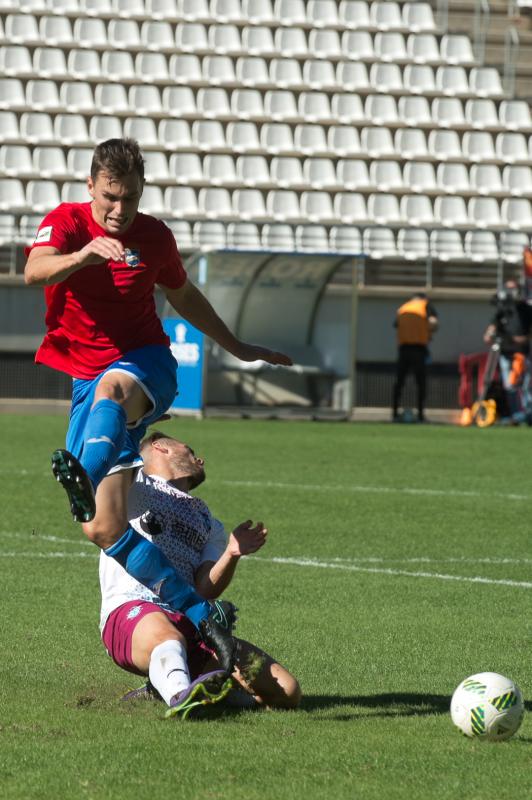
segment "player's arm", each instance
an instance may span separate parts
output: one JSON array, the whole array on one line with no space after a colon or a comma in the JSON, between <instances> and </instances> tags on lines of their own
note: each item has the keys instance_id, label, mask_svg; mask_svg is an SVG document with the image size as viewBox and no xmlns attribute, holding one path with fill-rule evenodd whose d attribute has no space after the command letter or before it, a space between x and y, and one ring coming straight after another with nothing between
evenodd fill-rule
<instances>
[{"instance_id":1,"label":"player's arm","mask_svg":"<svg viewBox=\"0 0 532 800\"><path fill-rule=\"evenodd\" d=\"M26 285L52 285L62 282L72 274L89 265L100 263L107 260L120 261L124 260L124 249L122 244L116 239L105 237L97 237L80 250L63 255L56 247L41 246L33 248L29 254L24 271L24 277Z\"/></svg>"},{"instance_id":2,"label":"player's arm","mask_svg":"<svg viewBox=\"0 0 532 800\"><path fill-rule=\"evenodd\" d=\"M264 347L243 342L233 334L218 315L208 300L196 286L187 279L180 288L172 289L162 286L170 305L183 317L226 350L243 361L263 360L269 363L290 366L293 362L287 355Z\"/></svg>"},{"instance_id":3,"label":"player's arm","mask_svg":"<svg viewBox=\"0 0 532 800\"><path fill-rule=\"evenodd\" d=\"M234 575L238 562L243 555L247 555L257 552L265 543L267 531L262 522L254 524L249 520L237 526L229 536L226 548L220 557L216 562L208 561L201 564L195 573L195 587L199 594L208 599L215 599L223 593L230 583Z\"/></svg>"}]
</instances>

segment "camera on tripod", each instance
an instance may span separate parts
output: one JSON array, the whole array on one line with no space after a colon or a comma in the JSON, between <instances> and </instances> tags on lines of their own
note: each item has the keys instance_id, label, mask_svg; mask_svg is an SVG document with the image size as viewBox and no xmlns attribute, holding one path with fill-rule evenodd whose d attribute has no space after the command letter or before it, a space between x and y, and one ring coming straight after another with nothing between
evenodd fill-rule
<instances>
[{"instance_id":1,"label":"camera on tripod","mask_svg":"<svg viewBox=\"0 0 532 800\"><path fill-rule=\"evenodd\" d=\"M516 305L521 298L521 289L517 286L515 287L506 287L499 290L493 295L490 302L496 309L495 317L496 337L503 337L507 332L510 319L516 312Z\"/></svg>"}]
</instances>

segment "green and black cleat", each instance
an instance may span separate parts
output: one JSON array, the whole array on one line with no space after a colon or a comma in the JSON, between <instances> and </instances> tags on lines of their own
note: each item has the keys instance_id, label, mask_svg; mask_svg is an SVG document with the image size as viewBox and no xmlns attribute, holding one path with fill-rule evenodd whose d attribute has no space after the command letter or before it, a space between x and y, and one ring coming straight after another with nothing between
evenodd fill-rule
<instances>
[{"instance_id":1,"label":"green and black cleat","mask_svg":"<svg viewBox=\"0 0 532 800\"><path fill-rule=\"evenodd\" d=\"M208 617L200 622L199 629L203 641L214 651L221 669L229 675L233 672L237 651L237 644L232 634L236 619L236 608L231 602L223 600L221 601L215 600Z\"/></svg>"},{"instance_id":2,"label":"green and black cleat","mask_svg":"<svg viewBox=\"0 0 532 800\"><path fill-rule=\"evenodd\" d=\"M63 449L57 449L52 455L51 461L53 474L62 485L68 496L71 512L75 521L82 523L89 522L94 518L96 510L94 490L86 472L75 456Z\"/></svg>"}]
</instances>

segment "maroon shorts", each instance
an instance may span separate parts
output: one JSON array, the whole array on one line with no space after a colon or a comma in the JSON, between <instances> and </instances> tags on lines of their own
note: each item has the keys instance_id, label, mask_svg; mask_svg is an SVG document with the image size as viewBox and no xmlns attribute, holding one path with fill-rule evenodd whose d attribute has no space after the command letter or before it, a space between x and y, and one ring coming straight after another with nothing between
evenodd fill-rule
<instances>
[{"instance_id":1,"label":"maroon shorts","mask_svg":"<svg viewBox=\"0 0 532 800\"><path fill-rule=\"evenodd\" d=\"M116 664L127 671L137 674L144 674L132 663L132 636L136 626L140 620L148 614L156 612L163 613L168 617L179 632L185 637L188 655L187 659L191 678L194 679L204 671L205 664L213 655L213 651L202 642L194 625L187 617L180 613L167 611L153 603L141 600L126 602L113 611L108 617L102 633L102 640L108 653Z\"/></svg>"}]
</instances>

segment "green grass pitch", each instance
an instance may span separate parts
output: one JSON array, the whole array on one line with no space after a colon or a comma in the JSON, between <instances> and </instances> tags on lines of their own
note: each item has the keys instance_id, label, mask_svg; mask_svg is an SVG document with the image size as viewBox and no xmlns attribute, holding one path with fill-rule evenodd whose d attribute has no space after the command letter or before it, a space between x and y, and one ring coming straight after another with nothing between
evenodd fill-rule
<instances>
[{"instance_id":1,"label":"green grass pitch","mask_svg":"<svg viewBox=\"0 0 532 800\"><path fill-rule=\"evenodd\" d=\"M171 420L165 429L191 444L206 460L208 480L199 491L228 528L248 518L265 520L271 534L259 556L242 562L228 596L240 606L239 634L265 647L299 677L305 697L299 712L226 713L217 719L193 722L165 721L157 704L120 705L119 696L140 682L115 667L98 641L99 598L96 551L69 517L63 490L54 484L49 467L50 452L64 442L65 417L0 416L0 567L2 576L0 726L0 795L3 800L153 800L313 800L319 798L378 800L496 800L532 797L532 648L530 523L532 508L532 431L525 429L464 429L436 426L203 420ZM451 692L466 675L490 670L509 675L521 686L529 708L519 733L507 743L489 744L463 738L453 728L448 710Z\"/></svg>"}]
</instances>

